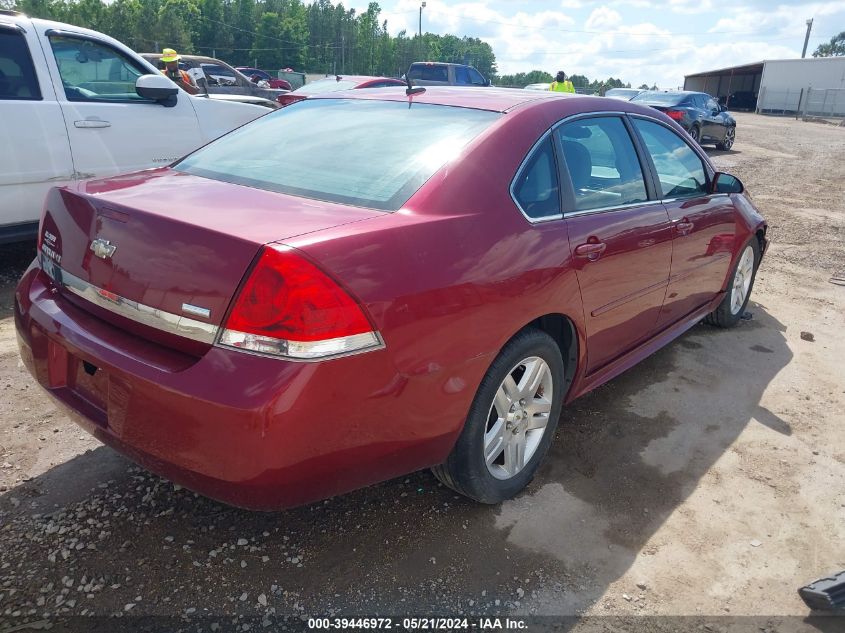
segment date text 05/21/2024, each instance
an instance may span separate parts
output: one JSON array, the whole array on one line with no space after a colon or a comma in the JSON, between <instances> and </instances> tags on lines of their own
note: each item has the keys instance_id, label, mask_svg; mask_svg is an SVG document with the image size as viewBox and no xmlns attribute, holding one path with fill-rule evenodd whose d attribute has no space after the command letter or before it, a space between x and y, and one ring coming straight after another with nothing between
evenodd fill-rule
<instances>
[{"instance_id":1,"label":"date text 05/21/2024","mask_svg":"<svg viewBox=\"0 0 845 633\"><path fill-rule=\"evenodd\" d=\"M391 629L418 630L488 630L492 631L503 630L526 630L527 626L525 620L510 618L486 617L470 618L456 617L427 617L417 618L409 617L398 619L387 617L359 617L357 618L309 618L307 622L308 629L314 630L349 629L356 629L387 630Z\"/></svg>"}]
</instances>

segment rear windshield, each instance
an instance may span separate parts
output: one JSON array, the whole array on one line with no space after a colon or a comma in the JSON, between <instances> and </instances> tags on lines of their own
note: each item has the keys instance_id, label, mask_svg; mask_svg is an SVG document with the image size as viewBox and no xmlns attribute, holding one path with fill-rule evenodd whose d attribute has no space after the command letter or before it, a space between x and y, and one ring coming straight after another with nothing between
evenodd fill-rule
<instances>
[{"instance_id":1,"label":"rear windshield","mask_svg":"<svg viewBox=\"0 0 845 633\"><path fill-rule=\"evenodd\" d=\"M652 92L645 92L636 96L631 100L634 102L645 102L655 104L671 106L672 105L678 105L680 101L684 99L688 96L688 94Z\"/></svg>"},{"instance_id":2,"label":"rear windshield","mask_svg":"<svg viewBox=\"0 0 845 633\"><path fill-rule=\"evenodd\" d=\"M635 95L639 93L639 91L635 89L611 89L606 92L604 96L630 96Z\"/></svg>"},{"instance_id":3,"label":"rear windshield","mask_svg":"<svg viewBox=\"0 0 845 633\"><path fill-rule=\"evenodd\" d=\"M343 80L339 81L334 78L319 80L305 85L294 91L298 94L309 95L314 95L336 91L339 91L356 88L357 82L350 80Z\"/></svg>"},{"instance_id":4,"label":"rear windshield","mask_svg":"<svg viewBox=\"0 0 845 633\"><path fill-rule=\"evenodd\" d=\"M444 65L435 65L413 64L410 69L408 75L409 79L414 79L428 81L437 81L448 82L448 67Z\"/></svg>"},{"instance_id":5,"label":"rear windshield","mask_svg":"<svg viewBox=\"0 0 845 633\"><path fill-rule=\"evenodd\" d=\"M310 198L390 211L398 210L424 182L461 151L464 146L502 115L496 112L418 103L409 108L409 103L346 99L317 99L301 101L262 117L202 148L175 165L176 170L212 179Z\"/></svg>"}]
</instances>

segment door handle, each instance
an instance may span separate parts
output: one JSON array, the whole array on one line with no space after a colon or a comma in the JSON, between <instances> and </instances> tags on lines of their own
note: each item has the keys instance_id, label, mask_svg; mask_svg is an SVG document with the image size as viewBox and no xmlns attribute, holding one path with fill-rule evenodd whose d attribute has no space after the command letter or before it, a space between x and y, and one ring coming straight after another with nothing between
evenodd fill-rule
<instances>
[{"instance_id":1,"label":"door handle","mask_svg":"<svg viewBox=\"0 0 845 633\"><path fill-rule=\"evenodd\" d=\"M686 217L684 219L675 223L675 227L678 234L683 236L688 234L692 231L694 227L694 223L690 222Z\"/></svg>"},{"instance_id":2,"label":"door handle","mask_svg":"<svg viewBox=\"0 0 845 633\"><path fill-rule=\"evenodd\" d=\"M104 128L112 126L110 122L98 119L86 119L74 121L74 126L77 128Z\"/></svg>"},{"instance_id":3,"label":"door handle","mask_svg":"<svg viewBox=\"0 0 845 633\"><path fill-rule=\"evenodd\" d=\"M581 258L585 258L591 261L597 260L603 253L607 247L605 243L597 241L590 241L590 242L577 246L574 250L575 256Z\"/></svg>"}]
</instances>

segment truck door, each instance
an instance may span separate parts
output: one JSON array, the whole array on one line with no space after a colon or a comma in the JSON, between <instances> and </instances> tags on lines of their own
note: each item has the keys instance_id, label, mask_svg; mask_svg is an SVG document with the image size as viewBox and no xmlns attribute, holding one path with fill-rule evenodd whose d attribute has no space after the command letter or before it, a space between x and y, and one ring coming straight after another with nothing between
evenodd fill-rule
<instances>
[{"instance_id":1,"label":"truck door","mask_svg":"<svg viewBox=\"0 0 845 633\"><path fill-rule=\"evenodd\" d=\"M187 94L180 91L175 107L167 107L139 96L134 89L137 77L152 72L138 58L106 41L72 32L48 30L41 34L71 145L78 178L103 177L167 164L203 144L195 111Z\"/></svg>"},{"instance_id":2,"label":"truck door","mask_svg":"<svg viewBox=\"0 0 845 633\"><path fill-rule=\"evenodd\" d=\"M74 169L67 134L59 105L44 63L44 57L35 34L30 29L26 32L14 23L0 22L0 149L0 244L3 239L17 239L35 235L43 201L49 188L71 180Z\"/></svg>"}]
</instances>

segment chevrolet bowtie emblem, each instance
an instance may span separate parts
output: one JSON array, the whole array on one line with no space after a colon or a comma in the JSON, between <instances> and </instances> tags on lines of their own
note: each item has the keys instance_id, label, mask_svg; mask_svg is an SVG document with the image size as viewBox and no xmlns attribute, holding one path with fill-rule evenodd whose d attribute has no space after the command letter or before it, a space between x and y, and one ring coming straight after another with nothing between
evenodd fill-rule
<instances>
[{"instance_id":1,"label":"chevrolet bowtie emblem","mask_svg":"<svg viewBox=\"0 0 845 633\"><path fill-rule=\"evenodd\" d=\"M100 238L93 240L90 246L90 250L99 258L103 259L107 259L111 257L118 246L111 244L109 240L98 239Z\"/></svg>"}]
</instances>

